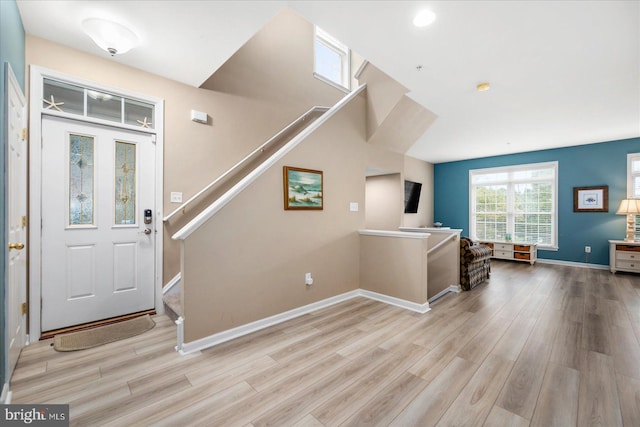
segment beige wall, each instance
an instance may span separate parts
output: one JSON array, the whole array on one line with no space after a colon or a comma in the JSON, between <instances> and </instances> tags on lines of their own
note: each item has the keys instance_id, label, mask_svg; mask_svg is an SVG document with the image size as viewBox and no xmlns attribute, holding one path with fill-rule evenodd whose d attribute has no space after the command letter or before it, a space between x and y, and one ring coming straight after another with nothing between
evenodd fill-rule
<instances>
[{"instance_id":1,"label":"beige wall","mask_svg":"<svg viewBox=\"0 0 640 427\"><path fill-rule=\"evenodd\" d=\"M314 51L313 46L314 26L290 9L285 8L223 64L201 87L215 91L261 101L275 108L285 108L289 112L305 111L314 105L331 106L345 94L313 77ZM252 123L251 111L246 111L243 124L250 127ZM290 117L290 122L301 114L298 113ZM273 133L281 129L274 128Z\"/></svg>"},{"instance_id":2,"label":"beige wall","mask_svg":"<svg viewBox=\"0 0 640 427\"><path fill-rule=\"evenodd\" d=\"M428 278L427 261L428 239L424 239L400 237L360 235L360 288L367 290L402 299L419 304L427 303L427 282Z\"/></svg>"},{"instance_id":3,"label":"beige wall","mask_svg":"<svg viewBox=\"0 0 640 427\"><path fill-rule=\"evenodd\" d=\"M185 241L184 292L185 341L189 342L222 331L359 288L359 231L364 225L364 211L349 212L349 202L357 202L364 207L366 153L364 107L364 96L359 96L246 189ZM285 211L283 207L283 170L284 165L319 170L324 172L324 211ZM304 274L311 272L315 283L309 288L304 284Z\"/></svg>"},{"instance_id":4,"label":"beige wall","mask_svg":"<svg viewBox=\"0 0 640 427\"><path fill-rule=\"evenodd\" d=\"M183 193L183 201L188 199L313 105L333 104L345 94L313 78L311 64L313 26L286 8L222 67L220 71L222 76L236 76L234 81L222 77L215 90L196 88L120 64L107 55L97 56L63 46L37 37L26 36L26 63L43 67L91 81L165 99L165 136L164 189L163 208L166 215L180 205L170 203L169 192L178 191ZM179 218L164 226L164 262L163 275L165 284L179 272L179 245L170 238L189 218ZM191 109L207 112L210 118L208 124L198 124L190 120ZM290 59L285 62L278 57L278 52ZM275 78L270 84L265 78ZM261 71L269 64L266 74ZM264 58L270 51L271 57ZM246 91L239 90L245 85Z\"/></svg>"},{"instance_id":5,"label":"beige wall","mask_svg":"<svg viewBox=\"0 0 640 427\"><path fill-rule=\"evenodd\" d=\"M371 138L402 98L409 90L370 63L368 63L362 71L359 78L359 83L367 83L367 139Z\"/></svg>"},{"instance_id":6,"label":"beige wall","mask_svg":"<svg viewBox=\"0 0 640 427\"><path fill-rule=\"evenodd\" d=\"M425 226L429 227L433 225L434 205L434 197L433 195L434 181L433 173L434 169L433 164L404 155L404 164L403 173L404 179L416 182L422 183L420 199L417 214L403 214L403 226L410 227L418 227Z\"/></svg>"},{"instance_id":7,"label":"beige wall","mask_svg":"<svg viewBox=\"0 0 640 427\"><path fill-rule=\"evenodd\" d=\"M428 291L427 295L429 299L451 286L458 286L460 283L460 246L459 233L443 231L428 231L430 235L428 243L430 250L441 242L448 238L454 233L455 237L449 240L428 255Z\"/></svg>"},{"instance_id":8,"label":"beige wall","mask_svg":"<svg viewBox=\"0 0 640 427\"><path fill-rule=\"evenodd\" d=\"M366 177L366 184L365 225L366 229L387 230L397 230L401 225L401 217L403 214L403 182L400 174L394 174Z\"/></svg>"},{"instance_id":9,"label":"beige wall","mask_svg":"<svg viewBox=\"0 0 640 427\"><path fill-rule=\"evenodd\" d=\"M395 173L367 178L366 223L367 228L376 229L397 230L398 226L414 227L433 226L433 164L368 145L367 150L367 166L375 169L384 170ZM404 179L422 183L422 189L417 214L403 214Z\"/></svg>"}]
</instances>

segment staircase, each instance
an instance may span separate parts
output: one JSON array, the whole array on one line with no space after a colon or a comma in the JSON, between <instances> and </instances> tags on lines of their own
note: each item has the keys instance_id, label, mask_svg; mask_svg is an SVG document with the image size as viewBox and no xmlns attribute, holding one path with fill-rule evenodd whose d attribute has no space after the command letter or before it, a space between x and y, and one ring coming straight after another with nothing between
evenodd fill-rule
<instances>
[{"instance_id":1,"label":"staircase","mask_svg":"<svg viewBox=\"0 0 640 427\"><path fill-rule=\"evenodd\" d=\"M214 215L251 183L280 159L299 144L309 135L363 91L367 85L363 85L346 96L331 108L317 106L310 109L256 149L247 156L168 215L163 220L166 226L180 226L180 229L171 237L175 240L183 241ZM182 300L183 290L181 273L170 282L163 292L163 301L167 315L176 321L179 329L178 349L181 349L182 328L184 315Z\"/></svg>"},{"instance_id":2,"label":"staircase","mask_svg":"<svg viewBox=\"0 0 640 427\"><path fill-rule=\"evenodd\" d=\"M183 225L192 220L196 214L202 211L204 207L209 206L236 185L259 166L272 156L330 109L327 107L314 106L253 151L243 159L165 217L162 221L174 225L178 224Z\"/></svg>"}]
</instances>

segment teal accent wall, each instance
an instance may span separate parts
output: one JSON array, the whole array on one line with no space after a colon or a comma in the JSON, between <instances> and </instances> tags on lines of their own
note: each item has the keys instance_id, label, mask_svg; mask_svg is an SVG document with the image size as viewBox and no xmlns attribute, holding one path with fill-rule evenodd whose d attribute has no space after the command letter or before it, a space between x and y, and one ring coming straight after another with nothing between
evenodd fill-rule
<instances>
[{"instance_id":1,"label":"teal accent wall","mask_svg":"<svg viewBox=\"0 0 640 427\"><path fill-rule=\"evenodd\" d=\"M626 217L615 213L622 199L626 198L627 176L627 153L640 153L640 137L623 140L492 157L436 164L434 168L434 221L442 222L446 226L463 229L463 235L469 235L469 170L476 169L541 162L558 161L558 251L538 250L538 256L545 259L605 265L609 265L608 239L624 239L626 227ZM609 185L609 213L573 213L573 187ZM583 248L588 245L593 248L588 260Z\"/></svg>"},{"instance_id":2,"label":"teal accent wall","mask_svg":"<svg viewBox=\"0 0 640 427\"><path fill-rule=\"evenodd\" d=\"M9 63L23 91L25 82L25 34L21 18L15 0L0 0L0 131L2 151L2 161L0 167L0 241L4 243L0 247L0 275L3 279L3 284L0 288L0 301L2 301L2 315L0 315L0 341L2 349L0 353L0 388L7 382L7 355L8 345L6 333L6 303L5 294L7 279L5 262L7 254L6 225L6 169L7 147L6 102L6 63Z\"/></svg>"}]
</instances>

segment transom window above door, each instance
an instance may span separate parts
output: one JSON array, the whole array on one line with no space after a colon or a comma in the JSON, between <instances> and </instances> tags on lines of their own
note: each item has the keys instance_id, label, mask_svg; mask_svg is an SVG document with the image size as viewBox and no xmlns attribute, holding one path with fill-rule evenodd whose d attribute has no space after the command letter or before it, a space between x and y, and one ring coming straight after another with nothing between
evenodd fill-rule
<instances>
[{"instance_id":1,"label":"transom window above door","mask_svg":"<svg viewBox=\"0 0 640 427\"><path fill-rule=\"evenodd\" d=\"M49 111L74 115L134 126L152 129L154 128L154 105L137 100L91 88L79 86L51 79L44 78L42 108Z\"/></svg>"}]
</instances>

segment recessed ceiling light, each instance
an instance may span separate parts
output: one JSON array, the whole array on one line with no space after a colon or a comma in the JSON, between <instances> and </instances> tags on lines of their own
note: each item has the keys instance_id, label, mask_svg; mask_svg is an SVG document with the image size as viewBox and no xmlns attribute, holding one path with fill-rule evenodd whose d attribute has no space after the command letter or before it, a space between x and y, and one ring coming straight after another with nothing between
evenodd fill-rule
<instances>
[{"instance_id":1,"label":"recessed ceiling light","mask_svg":"<svg viewBox=\"0 0 640 427\"><path fill-rule=\"evenodd\" d=\"M431 24L435 21L436 17L435 13L429 10L423 10L418 12L414 18L413 23L415 26L420 28L425 27Z\"/></svg>"},{"instance_id":2,"label":"recessed ceiling light","mask_svg":"<svg viewBox=\"0 0 640 427\"><path fill-rule=\"evenodd\" d=\"M490 88L490 83L488 82L484 82L477 84L477 90L480 92L488 91Z\"/></svg>"}]
</instances>

